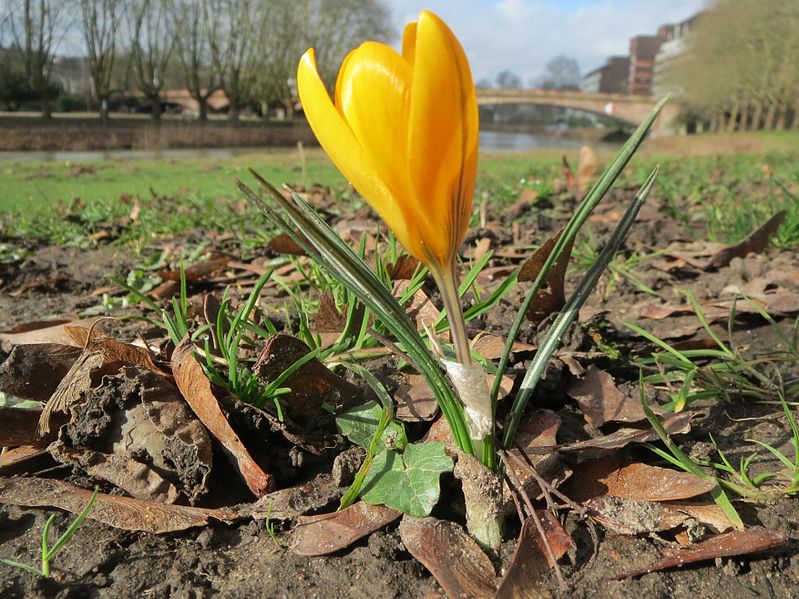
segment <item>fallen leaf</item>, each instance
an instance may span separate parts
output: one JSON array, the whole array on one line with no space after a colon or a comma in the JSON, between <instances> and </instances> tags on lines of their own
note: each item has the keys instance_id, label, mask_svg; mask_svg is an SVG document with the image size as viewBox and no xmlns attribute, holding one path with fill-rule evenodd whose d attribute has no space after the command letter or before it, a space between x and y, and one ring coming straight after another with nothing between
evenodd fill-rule
<instances>
[{"instance_id":1,"label":"fallen leaf","mask_svg":"<svg viewBox=\"0 0 799 599\"><path fill-rule=\"evenodd\" d=\"M0 407L0 447L13 447L25 445L45 446L55 438L55 433L41 437L38 432L38 426L41 413L41 409L25 409L9 407ZM64 424L68 419L64 414L58 418L58 425Z\"/></svg>"},{"instance_id":2,"label":"fallen leaf","mask_svg":"<svg viewBox=\"0 0 799 599\"><path fill-rule=\"evenodd\" d=\"M304 249L294 241L291 236L284 232L270 239L266 246L275 253L280 254L301 256L305 256L306 254Z\"/></svg>"},{"instance_id":3,"label":"fallen leaf","mask_svg":"<svg viewBox=\"0 0 799 599\"><path fill-rule=\"evenodd\" d=\"M101 330L102 323L96 323L103 317L93 317L82 320L65 319L48 321L37 321L24 324L5 331L0 332L0 341L6 341L13 345L42 344L50 343L83 347L73 340L65 331L65 327L80 327L88 330L93 327L95 331Z\"/></svg>"},{"instance_id":4,"label":"fallen leaf","mask_svg":"<svg viewBox=\"0 0 799 599\"><path fill-rule=\"evenodd\" d=\"M474 248L471 255L472 260L476 261L483 257L486 253L490 250L492 241L490 237L482 237L476 241Z\"/></svg>"},{"instance_id":5,"label":"fallen leaf","mask_svg":"<svg viewBox=\"0 0 799 599\"><path fill-rule=\"evenodd\" d=\"M640 400L624 395L616 386L611 375L591 364L585 372L584 376L569 387L567 394L579 403L583 414L588 422L597 429L608 422L638 422L646 419Z\"/></svg>"},{"instance_id":6,"label":"fallen leaf","mask_svg":"<svg viewBox=\"0 0 799 599\"><path fill-rule=\"evenodd\" d=\"M503 355L505 347L505 340L498 335L484 334L476 338L472 343L472 349L485 358L489 360L497 360ZM536 350L538 346L519 341L516 341L512 344L511 353L515 354L518 353L532 352Z\"/></svg>"},{"instance_id":7,"label":"fallen leaf","mask_svg":"<svg viewBox=\"0 0 799 599\"><path fill-rule=\"evenodd\" d=\"M537 528L532 518L528 517L524 522L505 575L500 583L495 599L535 599L551 597L550 593L544 590L542 582L543 577L552 567ZM542 524L556 559L560 558L566 553L573 543L571 539L563 530L550 511L537 511L538 516L543 518Z\"/></svg>"},{"instance_id":8,"label":"fallen leaf","mask_svg":"<svg viewBox=\"0 0 799 599\"><path fill-rule=\"evenodd\" d=\"M589 146L585 145L580 148L578 167L578 171L576 177L577 194L573 194L580 200L588 188L590 180L595 174L597 167L597 159L595 154Z\"/></svg>"},{"instance_id":9,"label":"fallen leaf","mask_svg":"<svg viewBox=\"0 0 799 599\"><path fill-rule=\"evenodd\" d=\"M103 376L103 384L84 392L83 400L70 408L71 422L60 429L59 440L50 446L53 456L61 462L75 465L94 476L107 480L134 497L170 503L176 501L179 491L193 504L207 491L207 480L211 470L213 453L210 436L174 386L164 378L146 369L125 365L116 374Z\"/></svg>"},{"instance_id":10,"label":"fallen leaf","mask_svg":"<svg viewBox=\"0 0 799 599\"><path fill-rule=\"evenodd\" d=\"M16 473L31 463L37 463L43 458L53 464L52 460L48 451L44 448L31 445L25 445L8 449L0 454L0 475L11 475Z\"/></svg>"},{"instance_id":11,"label":"fallen leaf","mask_svg":"<svg viewBox=\"0 0 799 599\"><path fill-rule=\"evenodd\" d=\"M511 219L515 220L522 216L531 209L535 201L539 197L539 192L528 187L522 188L522 190L516 200L507 210L508 213Z\"/></svg>"},{"instance_id":12,"label":"fallen leaf","mask_svg":"<svg viewBox=\"0 0 799 599\"><path fill-rule=\"evenodd\" d=\"M414 374L404 374L394 394L394 398L397 404L396 414L395 416L398 420L406 422L424 422L432 420L438 413L438 403L427 382L422 375Z\"/></svg>"},{"instance_id":13,"label":"fallen leaf","mask_svg":"<svg viewBox=\"0 0 799 599\"><path fill-rule=\"evenodd\" d=\"M258 497L265 495L274 485L274 478L262 470L254 461L239 438L230 426L213 392L211 384L202 368L193 355L195 347L188 338L184 338L172 354L171 364L176 383L181 393L196 415L209 431L221 444L230 460L239 472L250 490Z\"/></svg>"},{"instance_id":14,"label":"fallen leaf","mask_svg":"<svg viewBox=\"0 0 799 599\"><path fill-rule=\"evenodd\" d=\"M185 530L189 528L207 525L211 519L226 522L233 522L238 518L235 514L223 510L164 504L157 502L98 493L94 506L89 513L88 518L122 530L150 532L157 534ZM92 495L92 492L61 481L39 478L10 478L0 477L0 503L30 507L58 508L78 515L85 507Z\"/></svg>"},{"instance_id":15,"label":"fallen leaf","mask_svg":"<svg viewBox=\"0 0 799 599\"><path fill-rule=\"evenodd\" d=\"M617 576L615 580L622 580L689 564L718 558L745 555L767 551L787 544L790 538L787 532L755 526L742 531L735 531L713 537L690 546L680 548L664 559L644 568L627 572Z\"/></svg>"},{"instance_id":16,"label":"fallen leaf","mask_svg":"<svg viewBox=\"0 0 799 599\"><path fill-rule=\"evenodd\" d=\"M323 509L333 502L338 501L343 493L342 488L338 486L330 474L321 474L309 482L301 485L275 491L265 495L252 504L247 504L239 511L240 515L257 519L286 520L294 519L305 514Z\"/></svg>"},{"instance_id":17,"label":"fallen leaf","mask_svg":"<svg viewBox=\"0 0 799 599\"><path fill-rule=\"evenodd\" d=\"M559 311L565 304L565 296L564 281L573 246L573 240L563 248L564 250L552 266L544 284L538 292L528 308L526 316L528 320L535 324L539 323L550 314ZM559 237L562 233L562 229L557 235L547 240L542 245L530 258L521 265L518 277L518 282L534 281L538 275L555 246Z\"/></svg>"},{"instance_id":18,"label":"fallen leaf","mask_svg":"<svg viewBox=\"0 0 799 599\"><path fill-rule=\"evenodd\" d=\"M67 413L70 407L80 401L81 395L95 384L102 375L115 372L124 365L138 366L163 376L163 374L153 361L148 350L93 333L91 329L79 327L65 326L64 331L67 336L84 348L81 354L58 385L44 407L41 415L39 429L42 434L49 432L52 415L56 413Z\"/></svg>"},{"instance_id":19,"label":"fallen leaf","mask_svg":"<svg viewBox=\"0 0 799 599\"><path fill-rule=\"evenodd\" d=\"M327 514L299 517L297 526L292 530L289 546L294 553L305 556L317 556L326 555L348 547L353 543L398 519L402 515L398 511L382 506L374 506L361 501L343 510Z\"/></svg>"},{"instance_id":20,"label":"fallen leaf","mask_svg":"<svg viewBox=\"0 0 799 599\"><path fill-rule=\"evenodd\" d=\"M602 495L646 501L675 501L695 497L709 492L715 487L714 483L687 472L639 463L624 463L617 454L609 457L586 461L576 466L569 491L572 498L578 501Z\"/></svg>"},{"instance_id":21,"label":"fallen leaf","mask_svg":"<svg viewBox=\"0 0 799 599\"><path fill-rule=\"evenodd\" d=\"M399 526L400 537L407 550L428 569L448 596L479 599L489 599L494 597L497 589L494 568L490 560L475 541L456 523L429 517L421 518L405 515Z\"/></svg>"},{"instance_id":22,"label":"fallen leaf","mask_svg":"<svg viewBox=\"0 0 799 599\"><path fill-rule=\"evenodd\" d=\"M36 291L44 289L55 289L60 284L69 280L69 277L61 274L37 282L24 285L12 292L8 293L9 297L17 298L30 291Z\"/></svg>"},{"instance_id":23,"label":"fallen leaf","mask_svg":"<svg viewBox=\"0 0 799 599\"><path fill-rule=\"evenodd\" d=\"M420 267L420 263L418 259L408 254L401 254L394 263L387 266L387 271L392 281L407 280L411 279Z\"/></svg>"},{"instance_id":24,"label":"fallen leaf","mask_svg":"<svg viewBox=\"0 0 799 599\"><path fill-rule=\"evenodd\" d=\"M338 412L363 403L363 393L361 389L332 372L316 358L308 361L284 381L283 386L289 388L291 392L281 397L290 416L300 422L322 422L322 404L328 404ZM297 361L311 352L310 348L302 341L290 335L278 334L269 338L260 353L252 369L265 384L274 380Z\"/></svg>"},{"instance_id":25,"label":"fallen leaf","mask_svg":"<svg viewBox=\"0 0 799 599\"><path fill-rule=\"evenodd\" d=\"M618 449L633 443L642 443L654 441L659 438L657 434L650 426L644 428L622 428L610 434L564 445L528 449L527 451L544 452L555 450L563 452L582 452L593 449L598 450ZM661 423L670 435L683 434L691 430L691 421L697 414L697 412L684 412L686 411L662 417Z\"/></svg>"},{"instance_id":26,"label":"fallen leaf","mask_svg":"<svg viewBox=\"0 0 799 599\"><path fill-rule=\"evenodd\" d=\"M746 256L750 253L762 253L768 246L769 241L772 235L778 230L780 225L787 215L786 211L778 212L759 228L753 232L738 244L721 249L711 257L709 265L713 268L719 268L729 265L733 258L738 257L742 258Z\"/></svg>"},{"instance_id":27,"label":"fallen leaf","mask_svg":"<svg viewBox=\"0 0 799 599\"><path fill-rule=\"evenodd\" d=\"M202 281L218 273L225 268L230 260L228 257L217 257L194 263L182 269L187 283L194 283ZM162 271L157 274L165 281L172 281L179 282L181 279L181 269L167 271Z\"/></svg>"}]
</instances>

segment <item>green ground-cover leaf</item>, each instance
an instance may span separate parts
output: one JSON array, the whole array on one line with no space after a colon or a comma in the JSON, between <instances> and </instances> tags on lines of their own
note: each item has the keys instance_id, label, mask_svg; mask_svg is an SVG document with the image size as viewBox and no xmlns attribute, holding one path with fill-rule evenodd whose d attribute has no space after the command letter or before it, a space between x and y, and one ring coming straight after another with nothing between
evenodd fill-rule
<instances>
[{"instance_id":1,"label":"green ground-cover leaf","mask_svg":"<svg viewBox=\"0 0 799 599\"><path fill-rule=\"evenodd\" d=\"M362 498L369 503L385 505L411 515L421 517L429 515L440 496L440 477L442 473L452 471L454 464L452 458L445 453L443 443L437 442L409 444L402 453L392 450L383 450L375 456L370 470L364 482Z\"/></svg>"},{"instance_id":2,"label":"green ground-cover leaf","mask_svg":"<svg viewBox=\"0 0 799 599\"><path fill-rule=\"evenodd\" d=\"M365 449L369 448L373 436L379 424L383 410L377 402L371 401L347 411L336 417L336 424L340 433L353 443ZM383 448L403 450L408 442L404 427L396 421L391 421L381 435L381 447Z\"/></svg>"}]
</instances>

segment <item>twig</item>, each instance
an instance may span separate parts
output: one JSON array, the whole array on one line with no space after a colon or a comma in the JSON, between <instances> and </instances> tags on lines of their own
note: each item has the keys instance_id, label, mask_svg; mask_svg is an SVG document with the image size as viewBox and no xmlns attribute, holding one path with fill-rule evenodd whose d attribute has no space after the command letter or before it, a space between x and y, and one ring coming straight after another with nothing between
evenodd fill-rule
<instances>
[{"instance_id":1,"label":"twig","mask_svg":"<svg viewBox=\"0 0 799 599\"><path fill-rule=\"evenodd\" d=\"M552 564L557 579L562 590L568 590L569 586L564 577L561 569L539 517L529 497L525 491L515 472L510 464L505 450L500 450L498 453L505 467L505 474L512 487L521 497L531 517L542 540L547 556Z\"/></svg>"},{"instance_id":2,"label":"twig","mask_svg":"<svg viewBox=\"0 0 799 599\"><path fill-rule=\"evenodd\" d=\"M549 507L555 512L555 508L551 495L555 495L567 506L580 515L583 520L587 515L587 510L582 506L571 499L561 492L540 476L535 465L522 447L518 443L514 443L523 458L527 463L533 476L542 492Z\"/></svg>"}]
</instances>

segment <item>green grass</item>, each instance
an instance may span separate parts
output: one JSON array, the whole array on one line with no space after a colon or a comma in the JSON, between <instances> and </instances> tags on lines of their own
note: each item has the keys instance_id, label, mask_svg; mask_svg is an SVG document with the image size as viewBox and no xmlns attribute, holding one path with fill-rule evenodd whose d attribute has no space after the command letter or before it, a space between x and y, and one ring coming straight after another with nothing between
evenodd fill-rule
<instances>
[{"instance_id":1,"label":"green grass","mask_svg":"<svg viewBox=\"0 0 799 599\"><path fill-rule=\"evenodd\" d=\"M72 162L0 162L0 211L17 210L24 211L77 198L90 202L101 200L114 200L124 193L136 196L149 197L152 190L161 195L191 195L203 199L239 196L230 177L245 177L249 166L261 171L272 180L299 184L318 183L325 185L341 185L345 180L319 150L305 150L307 162L307 175L303 175L299 153L295 150L283 150L266 153L248 154L222 160L209 158L150 160L92 160ZM94 170L78 174L81 168Z\"/></svg>"},{"instance_id":2,"label":"green grass","mask_svg":"<svg viewBox=\"0 0 799 599\"><path fill-rule=\"evenodd\" d=\"M198 228L232 233L250 245L264 242L265 224L248 211L237 214L236 205L241 199L232 177L252 181L246 169L253 167L272 182L331 186L343 209L360 207L360 201L319 148L305 149L305 170L296 148L248 154L225 159L202 158L150 160L118 160L71 162L0 162L0 231L23 237L43 238L55 243L90 246L93 237L129 213L131 205L122 201L123 194L141 199L142 209L138 222L111 236L140 249L155 238L172 236ZM652 197L664 199L666 212L684 226L694 238L733 243L739 241L780 209L789 213L776 239L777 247L790 248L799 243L799 202L795 201L799 176L799 152L786 142L778 149L738 154L691 156L649 153L637 157L621 176L620 184L640 183L656 163L661 164L661 175ZM485 196L496 213L515 202L523 188L532 189L553 205L543 213L561 213L573 204L564 204L557 188L563 177L559 150L513 154L483 154L480 159L475 202L477 206ZM600 153L600 171L609 157ZM576 151L569 151L569 158L576 163ZM776 137L793 140L789 134Z\"/></svg>"}]
</instances>

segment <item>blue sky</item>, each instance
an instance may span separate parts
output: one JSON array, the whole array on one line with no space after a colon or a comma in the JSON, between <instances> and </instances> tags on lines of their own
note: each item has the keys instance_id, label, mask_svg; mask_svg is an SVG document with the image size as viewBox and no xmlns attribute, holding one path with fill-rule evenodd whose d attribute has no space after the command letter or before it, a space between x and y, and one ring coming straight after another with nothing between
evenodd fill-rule
<instances>
[{"instance_id":1,"label":"blue sky","mask_svg":"<svg viewBox=\"0 0 799 599\"><path fill-rule=\"evenodd\" d=\"M576 58L583 73L602 65L606 57L613 54L627 54L630 38L639 34L653 34L660 24L678 22L700 11L706 4L706 0L404 0L388 0L398 32L408 22L414 20L420 9L430 9L443 18L460 39L470 60L475 80L483 78L493 79L500 71L507 68L520 75L525 83L541 74L548 60L561 53Z\"/></svg>"}]
</instances>

